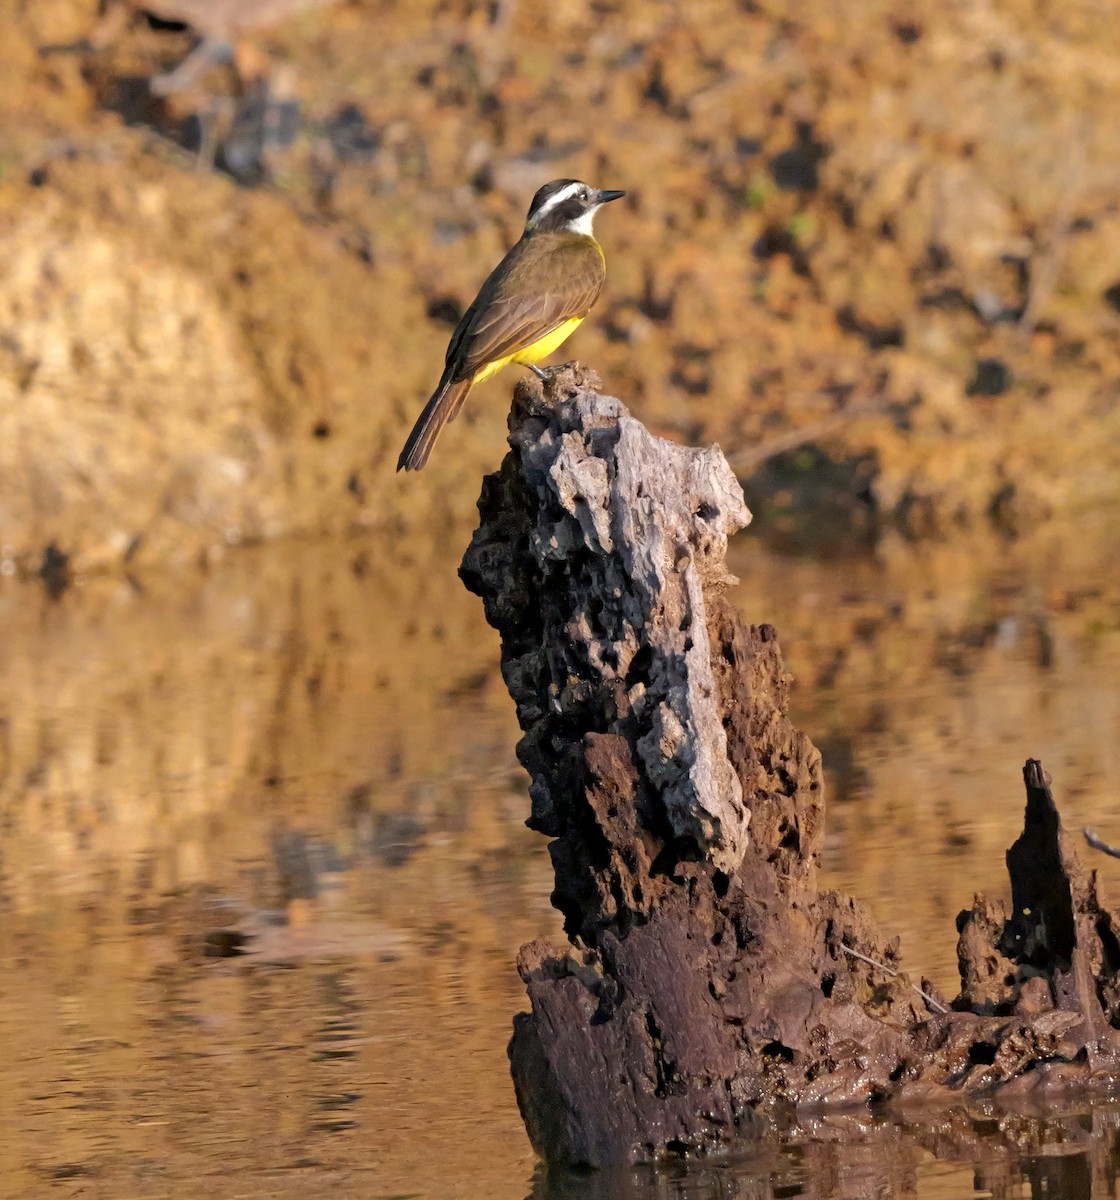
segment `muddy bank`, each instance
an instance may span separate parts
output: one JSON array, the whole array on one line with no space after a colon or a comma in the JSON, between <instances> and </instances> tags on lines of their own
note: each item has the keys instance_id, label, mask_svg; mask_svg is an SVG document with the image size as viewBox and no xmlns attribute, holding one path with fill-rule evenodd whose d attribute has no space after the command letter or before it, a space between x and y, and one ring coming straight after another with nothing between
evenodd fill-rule
<instances>
[{"instance_id":1,"label":"muddy bank","mask_svg":"<svg viewBox=\"0 0 1120 1200\"><path fill-rule=\"evenodd\" d=\"M517 1018L510 1054L519 1101L532 1143L551 1162L598 1166L726 1145L774 1107L940 1099L964 1093L1114 1087L1120 1068L1120 1035L1116 1035L1117 921L1069 846L1040 763L1028 761L1024 834L1008 854L1013 911L982 898L958 919L961 993L951 1007L924 979L918 988L903 972L899 939L884 933L859 901L821 888L816 878L825 817L820 754L788 720L788 682L773 628L748 625L725 598L727 537L750 518L719 450L687 450L654 438L578 367L546 383L519 386L510 420L512 452L483 486L479 525L461 571L502 637L502 669L524 732L517 753L532 777L530 826L549 836L556 881L553 897L572 945L529 944L518 960L532 1008Z\"/></svg>"},{"instance_id":2,"label":"muddy bank","mask_svg":"<svg viewBox=\"0 0 1120 1200\"><path fill-rule=\"evenodd\" d=\"M918 531L993 518L1010 527L1116 497L1120 439L1112 393L1120 346L1114 164L1117 27L1092 3L1065 6L1059 18L1015 2L990 15L921 2L902 19L889 4L864 5L840 22L788 6L595 4L352 3L317 6L238 45L239 77L215 68L181 96L154 98L147 81L183 62L192 33L137 14L97 49L71 50L97 26L94 4L54 0L9 15L2 55L0 389L9 457L0 473L0 537L7 560L34 566L51 540L80 564L189 558L226 543L375 522L423 530L467 521L478 471L500 460L504 383L491 384L451 432L435 478L396 484L390 462L436 374L450 325L520 225L527 197L545 177L573 174L630 190L629 208L604 232L611 280L573 351L599 366L657 432L724 447L756 510L772 520L817 505L864 529L894 517ZM284 137L262 149L259 81L284 112ZM215 171L198 157L213 126Z\"/></svg>"},{"instance_id":3,"label":"muddy bank","mask_svg":"<svg viewBox=\"0 0 1120 1200\"><path fill-rule=\"evenodd\" d=\"M385 292L402 286L402 272L384 268L377 276L335 239L309 227L278 197L244 192L214 174L181 189L167 163L133 159L127 140L115 147L131 166L54 163L51 188L0 195L3 348L0 531L6 559L34 569L51 542L82 567L210 558L232 546L291 535L391 524L396 517L389 450L395 450L394 393L384 381L416 379L422 356L408 362L407 313L384 303ZM421 486L410 498L410 518L420 528L431 510Z\"/></svg>"}]
</instances>

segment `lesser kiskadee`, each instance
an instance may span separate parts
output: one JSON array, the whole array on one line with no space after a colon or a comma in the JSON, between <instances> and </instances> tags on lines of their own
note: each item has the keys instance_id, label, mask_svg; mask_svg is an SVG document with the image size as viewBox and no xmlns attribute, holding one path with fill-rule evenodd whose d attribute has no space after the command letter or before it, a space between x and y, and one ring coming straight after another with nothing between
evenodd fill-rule
<instances>
[{"instance_id":1,"label":"lesser kiskadee","mask_svg":"<svg viewBox=\"0 0 1120 1200\"><path fill-rule=\"evenodd\" d=\"M398 460L397 470L418 470L424 466L442 426L456 415L472 387L514 361L544 375L534 365L560 346L585 318L600 294L605 277L605 258L592 230L593 215L602 204L625 195L621 190L599 190L574 179L559 179L542 186L533 197L522 236L484 282L478 294L457 325L447 349L443 376L412 430Z\"/></svg>"}]
</instances>

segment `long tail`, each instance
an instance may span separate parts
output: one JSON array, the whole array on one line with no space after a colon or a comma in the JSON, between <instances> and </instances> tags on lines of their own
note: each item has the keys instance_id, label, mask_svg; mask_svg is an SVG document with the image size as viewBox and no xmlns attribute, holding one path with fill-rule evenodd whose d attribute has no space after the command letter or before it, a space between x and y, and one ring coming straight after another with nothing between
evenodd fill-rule
<instances>
[{"instance_id":1,"label":"long tail","mask_svg":"<svg viewBox=\"0 0 1120 1200\"><path fill-rule=\"evenodd\" d=\"M442 382L427 403L415 424L405 444L398 461L397 470L420 470L426 463L439 433L444 425L455 417L472 385L472 380L469 378L452 382Z\"/></svg>"}]
</instances>

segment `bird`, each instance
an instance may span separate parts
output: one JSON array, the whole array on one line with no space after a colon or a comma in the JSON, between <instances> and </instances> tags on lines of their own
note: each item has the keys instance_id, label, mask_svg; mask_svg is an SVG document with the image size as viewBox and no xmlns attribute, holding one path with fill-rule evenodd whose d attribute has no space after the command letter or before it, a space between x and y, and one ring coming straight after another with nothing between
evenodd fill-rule
<instances>
[{"instance_id":1,"label":"bird","mask_svg":"<svg viewBox=\"0 0 1120 1200\"><path fill-rule=\"evenodd\" d=\"M592 229L595 214L602 205L625 196L625 191L598 189L576 179L556 179L539 188L530 205L522 235L487 278L451 336L440 381L417 420L400 454L396 470L416 471L424 467L442 427L456 416L471 388L512 362L526 366L543 379L548 376L535 365L555 350L575 331L597 301L605 279L605 257Z\"/></svg>"}]
</instances>

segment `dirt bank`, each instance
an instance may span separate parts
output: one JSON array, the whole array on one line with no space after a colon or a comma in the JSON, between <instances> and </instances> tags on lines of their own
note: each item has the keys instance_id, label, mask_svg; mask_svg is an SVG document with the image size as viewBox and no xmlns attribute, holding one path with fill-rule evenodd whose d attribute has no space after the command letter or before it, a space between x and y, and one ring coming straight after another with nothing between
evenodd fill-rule
<instances>
[{"instance_id":1,"label":"dirt bank","mask_svg":"<svg viewBox=\"0 0 1120 1200\"><path fill-rule=\"evenodd\" d=\"M429 473L402 486L390 463L437 370L450 323L520 224L528 194L546 177L571 173L630 190L629 207L601 221L611 280L596 316L572 344L656 430L692 442L718 440L746 481L749 501L764 517L822 504L861 525L895 516L917 530L992 517L1012 525L1118 498L1120 435L1114 383L1120 363L1120 243L1115 209L1120 33L1097 4L1075 3L1053 17L1017 1L983 15L968 5L874 3L808 20L797 5L591 3L335 3L261 32L253 46L260 74L295 114L287 136L260 152L244 119L234 143L226 118L246 97L215 69L191 93L156 102L145 81L183 60L191 33L137 18L99 51L42 52L76 43L97 25L93 2L49 0L5 17L0 254L0 534L5 558L34 565L49 541L84 563L188 558L240 540L372 523L463 532L481 469L499 461L508 380L490 384L442 445ZM216 113L218 171L198 168L199 116Z\"/></svg>"}]
</instances>

